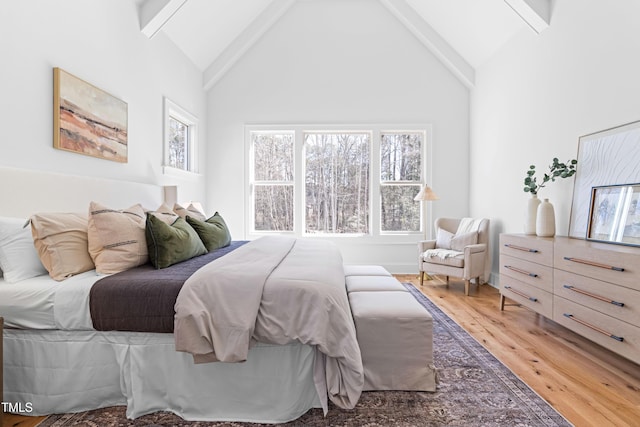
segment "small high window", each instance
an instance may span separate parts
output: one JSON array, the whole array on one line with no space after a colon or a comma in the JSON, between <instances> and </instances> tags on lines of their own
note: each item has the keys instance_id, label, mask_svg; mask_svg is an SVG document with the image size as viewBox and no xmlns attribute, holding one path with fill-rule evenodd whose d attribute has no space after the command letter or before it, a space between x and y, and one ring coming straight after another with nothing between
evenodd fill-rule
<instances>
[{"instance_id":1,"label":"small high window","mask_svg":"<svg viewBox=\"0 0 640 427\"><path fill-rule=\"evenodd\" d=\"M197 122L197 118L170 100L165 97L164 104L165 126L164 135L165 153L163 166L183 171L197 173L196 149Z\"/></svg>"}]
</instances>

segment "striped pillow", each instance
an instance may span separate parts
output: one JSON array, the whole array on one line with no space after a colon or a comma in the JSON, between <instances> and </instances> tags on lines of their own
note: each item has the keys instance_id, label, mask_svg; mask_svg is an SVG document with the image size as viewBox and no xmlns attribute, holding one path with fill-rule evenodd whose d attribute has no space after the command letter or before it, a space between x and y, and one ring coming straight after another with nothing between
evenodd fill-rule
<instances>
[{"instance_id":1,"label":"striped pillow","mask_svg":"<svg viewBox=\"0 0 640 427\"><path fill-rule=\"evenodd\" d=\"M116 273L146 263L148 259L145 232L146 215L142 206L138 204L123 210L111 209L92 201L89 208L88 229L88 246L89 252L95 264L97 273L105 274Z\"/></svg>"},{"instance_id":2,"label":"striped pillow","mask_svg":"<svg viewBox=\"0 0 640 427\"><path fill-rule=\"evenodd\" d=\"M189 216L198 220L202 221L206 221L207 219L203 212L200 211L194 204L190 203L186 208L178 204L174 204L173 211L182 218L186 220L186 217Z\"/></svg>"},{"instance_id":3,"label":"striped pillow","mask_svg":"<svg viewBox=\"0 0 640 427\"><path fill-rule=\"evenodd\" d=\"M87 218L85 213L40 213L31 216L30 221L34 245L42 263L54 280L60 281L77 274L94 269L94 263L88 251Z\"/></svg>"}]
</instances>

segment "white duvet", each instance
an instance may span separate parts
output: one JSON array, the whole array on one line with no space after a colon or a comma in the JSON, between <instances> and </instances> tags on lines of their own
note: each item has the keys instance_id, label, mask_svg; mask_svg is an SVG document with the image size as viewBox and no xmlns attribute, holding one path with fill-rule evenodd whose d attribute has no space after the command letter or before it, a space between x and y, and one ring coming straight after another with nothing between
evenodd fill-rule
<instances>
[{"instance_id":1,"label":"white duvet","mask_svg":"<svg viewBox=\"0 0 640 427\"><path fill-rule=\"evenodd\" d=\"M358 402L363 386L363 366L345 286L342 258L335 245L326 241L311 239L298 239L271 235L249 243L201 268L188 279L177 298L174 334L177 350L191 353L196 363L217 361L238 362L247 360L249 348L254 340L274 344L285 344L296 340L316 347L316 385L320 396L328 396L338 407L351 408ZM326 401L322 403L326 411Z\"/></svg>"}]
</instances>

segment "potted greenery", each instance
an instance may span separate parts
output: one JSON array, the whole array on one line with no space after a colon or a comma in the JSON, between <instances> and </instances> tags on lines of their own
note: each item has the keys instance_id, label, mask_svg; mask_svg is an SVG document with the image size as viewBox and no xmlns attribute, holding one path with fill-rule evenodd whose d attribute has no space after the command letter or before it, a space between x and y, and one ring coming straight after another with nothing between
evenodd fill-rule
<instances>
[{"instance_id":1,"label":"potted greenery","mask_svg":"<svg viewBox=\"0 0 640 427\"><path fill-rule=\"evenodd\" d=\"M573 176L576 171L577 159L570 160L565 163L560 163L558 158L554 158L552 163L549 167L549 174L545 173L542 181L539 185L537 182L537 177L535 177L536 169L535 165L531 165L524 180L524 191L529 192L533 195L537 195L538 191L545 186L547 182L556 180L556 178L567 178Z\"/></svg>"},{"instance_id":2,"label":"potted greenery","mask_svg":"<svg viewBox=\"0 0 640 427\"><path fill-rule=\"evenodd\" d=\"M554 158L552 163L549 167L549 172L543 175L542 182L538 183L536 175L536 165L530 165L529 169L524 180L524 192L531 193L532 196L528 203L527 210L527 215L525 223L525 234L536 234L539 236L550 237L555 234L555 220L553 211L553 207L546 198L542 207L541 202L537 197L538 192L550 181L554 182L558 178L569 178L575 174L577 166L577 159L568 160L566 163L560 163L558 158ZM545 212L539 219L538 215L539 211Z\"/></svg>"}]
</instances>

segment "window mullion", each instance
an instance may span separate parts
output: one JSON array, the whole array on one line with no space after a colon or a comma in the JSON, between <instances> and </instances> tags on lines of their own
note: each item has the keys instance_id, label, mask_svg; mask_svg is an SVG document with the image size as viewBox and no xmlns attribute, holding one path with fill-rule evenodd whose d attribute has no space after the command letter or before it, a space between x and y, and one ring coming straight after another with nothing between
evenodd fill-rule
<instances>
[{"instance_id":1,"label":"window mullion","mask_svg":"<svg viewBox=\"0 0 640 427\"><path fill-rule=\"evenodd\" d=\"M306 172L304 164L304 144L302 128L296 127L294 134L294 231L299 237L304 233L305 213L305 208L306 200L304 191L305 185L305 174Z\"/></svg>"}]
</instances>

